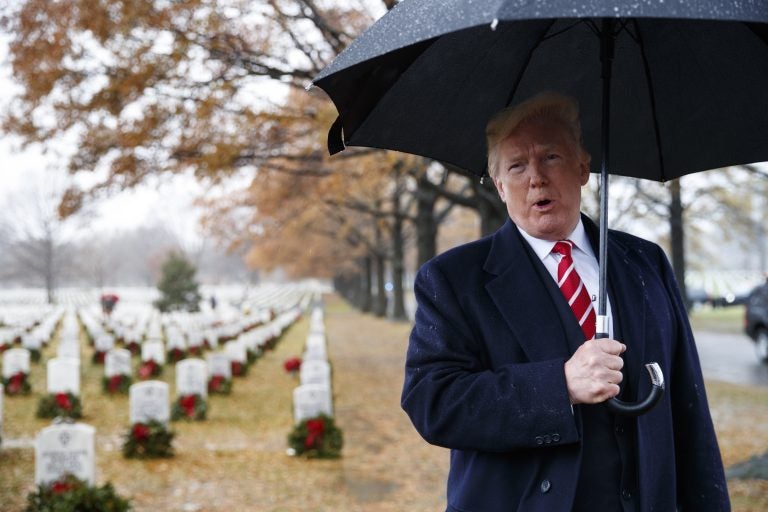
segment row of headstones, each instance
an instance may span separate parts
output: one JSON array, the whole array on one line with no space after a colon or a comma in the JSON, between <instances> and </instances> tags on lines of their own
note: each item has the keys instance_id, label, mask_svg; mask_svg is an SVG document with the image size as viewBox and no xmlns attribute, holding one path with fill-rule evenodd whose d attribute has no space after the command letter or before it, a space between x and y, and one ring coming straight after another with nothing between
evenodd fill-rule
<instances>
[{"instance_id":1,"label":"row of headstones","mask_svg":"<svg viewBox=\"0 0 768 512\"><path fill-rule=\"evenodd\" d=\"M185 351L188 347L217 346L220 340L225 341L233 339L242 333L267 323L275 317L298 306L304 309L310 295L304 287L289 287L284 285L277 288L264 288L258 299L260 306L247 314L237 315L227 318L205 313L176 312L155 316L145 316L139 319L129 313L123 316L118 308L104 322L108 329L127 343L136 342L145 338L165 338L170 348L178 348ZM88 314L90 328L86 327L89 331L99 332L103 328L95 325L97 315Z\"/></svg>"},{"instance_id":2,"label":"row of headstones","mask_svg":"<svg viewBox=\"0 0 768 512\"><path fill-rule=\"evenodd\" d=\"M197 401L201 401L207 409L206 401L209 388L214 392L225 392L230 389L234 368L247 365L247 347L242 339L226 343L227 352L206 354L206 360L190 358L179 361L176 366L177 405L192 404L189 412L193 415L196 409ZM69 411L74 410L79 412L72 417L79 418L82 405L80 401L80 360L76 357L56 357L47 362L47 385L48 397L43 397L41 401L48 399L51 404L59 404L58 408L52 405L50 411L67 416ZM30 355L28 350L21 348L8 350L4 355L2 371L3 381L12 386L30 385L27 380L30 369ZM119 384L121 378L127 377L124 382L130 383L132 379L131 354L129 350L116 348L107 352L105 359L105 383L111 383L116 376ZM144 343L142 356L144 361L155 361L161 365L165 364L165 355L161 341ZM293 310L282 315L275 320L279 329L270 333L280 335L282 331L301 316L301 310ZM0 425L2 422L2 402L0 402ZM9 389L14 395L22 390ZM67 404L66 409L62 409L62 403ZM59 401L59 395L67 396ZM194 416L189 419L205 419ZM75 353L79 355L79 349Z\"/></svg>"},{"instance_id":3,"label":"row of headstones","mask_svg":"<svg viewBox=\"0 0 768 512\"><path fill-rule=\"evenodd\" d=\"M34 352L39 352L50 341L57 326L64 313L62 309L55 309L39 318L35 317L29 317L12 327L7 327L0 329L0 352L9 349L15 342L19 341L22 347Z\"/></svg>"},{"instance_id":4,"label":"row of headstones","mask_svg":"<svg viewBox=\"0 0 768 512\"><path fill-rule=\"evenodd\" d=\"M228 379L232 377L232 369L248 364L248 352L260 352L265 344L281 335L284 330L301 316L301 310L297 308L281 315L269 324L239 337L225 344L224 352L210 353L205 356L212 375L219 375ZM48 372L49 392L59 392L51 389L51 382L57 382L76 395L79 388L79 369L80 347L78 338L62 337L57 353L58 357L48 361ZM107 344L102 337L102 344L96 345L96 351L104 351L105 375L107 379L119 375L131 375L131 353L127 349L115 348L111 342ZM3 355L2 375L4 380L18 379L30 373L30 351L23 348L14 348L6 351ZM141 345L141 363L152 361L159 366L166 365L166 348L162 340L148 340ZM77 364L70 364L73 360Z\"/></svg>"},{"instance_id":5,"label":"row of headstones","mask_svg":"<svg viewBox=\"0 0 768 512\"><path fill-rule=\"evenodd\" d=\"M167 354L185 354L200 355L205 348L214 349L218 348L220 341L225 343L231 340L241 337L250 352L257 352L259 348L270 340L278 337L286 325L291 323L297 311L301 311L302 305L295 302L289 307L284 304L273 303L272 307L246 319L240 319L228 324L215 327L203 325L199 322L190 322L182 328L179 324L171 323L166 326L164 332L159 322L152 322L145 334L118 322L107 318L111 331L128 346L133 343L142 347L142 339L153 340L166 339ZM116 342L115 337L108 333L94 317L86 314L82 316L87 331L94 344L96 351L102 354L114 346ZM273 317L275 310L282 311L277 317ZM231 348L232 354L238 353L237 349Z\"/></svg>"},{"instance_id":6,"label":"row of headstones","mask_svg":"<svg viewBox=\"0 0 768 512\"><path fill-rule=\"evenodd\" d=\"M299 371L299 385L293 391L293 404L294 422L298 424L304 420L310 419L322 414L333 417L333 400L331 370L331 366L328 360L323 309L319 306L315 306L312 311L310 318L310 327L303 354Z\"/></svg>"}]
</instances>

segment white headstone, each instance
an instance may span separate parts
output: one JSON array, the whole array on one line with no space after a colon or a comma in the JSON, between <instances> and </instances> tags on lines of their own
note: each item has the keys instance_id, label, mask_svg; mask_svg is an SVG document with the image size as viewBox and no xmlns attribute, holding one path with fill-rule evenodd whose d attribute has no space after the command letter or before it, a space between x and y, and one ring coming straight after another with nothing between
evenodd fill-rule
<instances>
[{"instance_id":1,"label":"white headstone","mask_svg":"<svg viewBox=\"0 0 768 512\"><path fill-rule=\"evenodd\" d=\"M226 354L220 353L212 353L207 355L208 370L209 376L214 376L218 375L228 379L232 378L230 358Z\"/></svg>"},{"instance_id":2,"label":"white headstone","mask_svg":"<svg viewBox=\"0 0 768 512\"><path fill-rule=\"evenodd\" d=\"M204 336L202 332L198 331L192 331L187 334L187 341L189 348L197 347L198 348L204 346Z\"/></svg>"},{"instance_id":3,"label":"white headstone","mask_svg":"<svg viewBox=\"0 0 768 512\"><path fill-rule=\"evenodd\" d=\"M78 397L80 386L80 364L78 360L69 358L54 358L47 361L47 389L48 393L63 393L70 392Z\"/></svg>"},{"instance_id":4,"label":"white headstone","mask_svg":"<svg viewBox=\"0 0 768 512\"><path fill-rule=\"evenodd\" d=\"M94 427L80 423L71 424L63 423L47 427L40 431L37 437L35 445L35 483L40 484L49 484L60 479L65 475L70 474L93 485L95 480L95 448L94 444L95 432Z\"/></svg>"},{"instance_id":5,"label":"white headstone","mask_svg":"<svg viewBox=\"0 0 768 512\"><path fill-rule=\"evenodd\" d=\"M307 361L303 361L300 368L300 384L324 384L331 388L331 370L330 365L327 361L321 360L311 360Z\"/></svg>"},{"instance_id":6,"label":"white headstone","mask_svg":"<svg viewBox=\"0 0 768 512\"><path fill-rule=\"evenodd\" d=\"M132 371L131 362L131 354L129 350L120 348L115 348L106 353L105 358L105 377L111 377L117 375L131 375Z\"/></svg>"},{"instance_id":7,"label":"white headstone","mask_svg":"<svg viewBox=\"0 0 768 512\"><path fill-rule=\"evenodd\" d=\"M106 334L102 334L94 340L94 347L96 351L101 352L106 352L114 348L115 343L114 338L110 335Z\"/></svg>"},{"instance_id":8,"label":"white headstone","mask_svg":"<svg viewBox=\"0 0 768 512\"><path fill-rule=\"evenodd\" d=\"M166 358L164 343L160 340L148 340L142 344L141 353L141 361L146 362L153 359L158 365L164 365Z\"/></svg>"},{"instance_id":9,"label":"white headstone","mask_svg":"<svg viewBox=\"0 0 768 512\"><path fill-rule=\"evenodd\" d=\"M129 396L130 408L130 424L145 423L154 420L164 423L168 422L170 418L169 391L168 384L161 381L153 380L134 384L130 388Z\"/></svg>"},{"instance_id":10,"label":"white headstone","mask_svg":"<svg viewBox=\"0 0 768 512\"><path fill-rule=\"evenodd\" d=\"M298 423L305 419L314 417L322 413L331 416L333 416L331 391L329 386L320 384L304 384L297 387L293 390L294 422Z\"/></svg>"},{"instance_id":11,"label":"white headstone","mask_svg":"<svg viewBox=\"0 0 768 512\"><path fill-rule=\"evenodd\" d=\"M21 348L8 349L3 354L3 367L2 372L3 378L7 379L20 372L27 374L29 373L30 365L30 353L27 349Z\"/></svg>"},{"instance_id":12,"label":"white headstone","mask_svg":"<svg viewBox=\"0 0 768 512\"><path fill-rule=\"evenodd\" d=\"M327 354L324 334L316 333L311 333L307 339L305 351L303 355L303 360L327 360Z\"/></svg>"},{"instance_id":13,"label":"white headstone","mask_svg":"<svg viewBox=\"0 0 768 512\"><path fill-rule=\"evenodd\" d=\"M207 397L208 371L206 362L203 359L190 358L179 361L176 365L176 389L177 395L181 396L195 394Z\"/></svg>"},{"instance_id":14,"label":"white headstone","mask_svg":"<svg viewBox=\"0 0 768 512\"><path fill-rule=\"evenodd\" d=\"M30 333L22 336L22 347L31 350L41 350L43 344L43 340L38 334L34 333Z\"/></svg>"},{"instance_id":15,"label":"white headstone","mask_svg":"<svg viewBox=\"0 0 768 512\"><path fill-rule=\"evenodd\" d=\"M242 364L247 364L247 350L244 344L236 340L225 343L225 353L229 358L231 362L238 362Z\"/></svg>"},{"instance_id":16,"label":"white headstone","mask_svg":"<svg viewBox=\"0 0 768 512\"><path fill-rule=\"evenodd\" d=\"M80 345L78 339L67 338L69 339L62 339L57 348L57 357L64 357L76 359L80 359Z\"/></svg>"}]
</instances>

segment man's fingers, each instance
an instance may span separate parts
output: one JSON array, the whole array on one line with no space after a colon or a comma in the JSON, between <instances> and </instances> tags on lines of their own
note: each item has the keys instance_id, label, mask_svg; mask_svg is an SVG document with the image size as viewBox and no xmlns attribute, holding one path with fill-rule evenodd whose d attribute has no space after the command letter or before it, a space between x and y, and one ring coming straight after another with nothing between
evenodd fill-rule
<instances>
[{"instance_id":1,"label":"man's fingers","mask_svg":"<svg viewBox=\"0 0 768 512\"><path fill-rule=\"evenodd\" d=\"M619 355L623 353L626 349L626 345L622 343L612 339L604 338L606 339L598 339L590 340L590 342L596 344L599 349L603 352L614 355Z\"/></svg>"}]
</instances>

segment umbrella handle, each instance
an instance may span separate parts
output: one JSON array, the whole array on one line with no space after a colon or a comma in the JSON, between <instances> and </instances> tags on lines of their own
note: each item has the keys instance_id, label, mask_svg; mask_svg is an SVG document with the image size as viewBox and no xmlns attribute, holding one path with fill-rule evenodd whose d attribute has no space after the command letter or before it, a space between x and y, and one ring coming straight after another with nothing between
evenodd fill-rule
<instances>
[{"instance_id":1,"label":"umbrella handle","mask_svg":"<svg viewBox=\"0 0 768 512\"><path fill-rule=\"evenodd\" d=\"M605 403L609 410L618 415L631 416L638 416L644 414L654 407L663 396L664 388L664 377L661 369L657 362L653 362L645 365L649 375L652 386L651 390L644 400L634 403L629 403L616 398L609 399Z\"/></svg>"}]
</instances>

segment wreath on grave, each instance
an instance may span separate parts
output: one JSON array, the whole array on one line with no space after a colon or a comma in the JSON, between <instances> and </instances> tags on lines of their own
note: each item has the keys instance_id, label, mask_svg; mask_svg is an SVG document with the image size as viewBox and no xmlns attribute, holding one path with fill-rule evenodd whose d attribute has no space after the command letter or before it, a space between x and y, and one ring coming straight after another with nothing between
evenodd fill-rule
<instances>
[{"instance_id":1,"label":"wreath on grave","mask_svg":"<svg viewBox=\"0 0 768 512\"><path fill-rule=\"evenodd\" d=\"M132 355L137 355L139 354L141 350L141 346L139 342L135 341L129 341L131 342L124 343L125 348L130 351Z\"/></svg>"},{"instance_id":2,"label":"wreath on grave","mask_svg":"<svg viewBox=\"0 0 768 512\"><path fill-rule=\"evenodd\" d=\"M110 482L100 487L89 485L85 482L71 475L67 475L49 484L40 485L35 491L28 494L26 512L48 511L67 512L76 512L88 510L96 510L106 512L123 512L131 510L131 504L129 500L118 495Z\"/></svg>"},{"instance_id":3,"label":"wreath on grave","mask_svg":"<svg viewBox=\"0 0 768 512\"><path fill-rule=\"evenodd\" d=\"M167 351L167 356L168 360L174 363L180 361L186 357L186 351L178 347L174 347Z\"/></svg>"},{"instance_id":4,"label":"wreath on grave","mask_svg":"<svg viewBox=\"0 0 768 512\"><path fill-rule=\"evenodd\" d=\"M132 425L126 435L122 450L123 454L125 458L165 458L173 456L172 440L175 433L167 428L164 424L155 420L145 423L136 423Z\"/></svg>"},{"instance_id":5,"label":"wreath on grave","mask_svg":"<svg viewBox=\"0 0 768 512\"><path fill-rule=\"evenodd\" d=\"M295 425L288 437L289 454L311 458L331 459L340 457L343 444L343 433L336 425L332 417L322 414L315 417L306 419Z\"/></svg>"},{"instance_id":6,"label":"wreath on grave","mask_svg":"<svg viewBox=\"0 0 768 512\"><path fill-rule=\"evenodd\" d=\"M208 392L212 394L230 394L232 387L232 380L229 378L227 378L223 375L213 375L208 382Z\"/></svg>"},{"instance_id":7,"label":"wreath on grave","mask_svg":"<svg viewBox=\"0 0 768 512\"><path fill-rule=\"evenodd\" d=\"M154 377L160 376L162 372L162 366L150 358L149 360L142 362L137 371L138 376L142 380L150 379Z\"/></svg>"},{"instance_id":8,"label":"wreath on grave","mask_svg":"<svg viewBox=\"0 0 768 512\"><path fill-rule=\"evenodd\" d=\"M59 393L50 393L41 397L38 403L36 414L37 418L48 418L65 417L77 419L82 417L82 405L79 397L70 392L61 392Z\"/></svg>"},{"instance_id":9,"label":"wreath on grave","mask_svg":"<svg viewBox=\"0 0 768 512\"><path fill-rule=\"evenodd\" d=\"M251 364L255 362L261 357L262 353L261 349L255 348L257 349L247 349L247 360L248 364Z\"/></svg>"},{"instance_id":10,"label":"wreath on grave","mask_svg":"<svg viewBox=\"0 0 768 512\"><path fill-rule=\"evenodd\" d=\"M0 342L0 354L9 349L13 346L12 345L5 342Z\"/></svg>"},{"instance_id":11,"label":"wreath on grave","mask_svg":"<svg viewBox=\"0 0 768 512\"><path fill-rule=\"evenodd\" d=\"M248 366L238 361L231 361L231 367L232 375L235 376L241 377L246 375L248 370Z\"/></svg>"},{"instance_id":12,"label":"wreath on grave","mask_svg":"<svg viewBox=\"0 0 768 512\"><path fill-rule=\"evenodd\" d=\"M182 395L173 403L171 414L171 418L175 421L183 419L191 421L194 420L205 420L207 413L207 402L200 394L189 394L187 395Z\"/></svg>"},{"instance_id":13,"label":"wreath on grave","mask_svg":"<svg viewBox=\"0 0 768 512\"><path fill-rule=\"evenodd\" d=\"M100 364L98 365L104 364L105 357L106 355L106 351L101 351L97 350L93 353L92 358L92 363L95 364Z\"/></svg>"},{"instance_id":14,"label":"wreath on grave","mask_svg":"<svg viewBox=\"0 0 768 512\"><path fill-rule=\"evenodd\" d=\"M18 372L7 378L3 378L2 383L6 394L9 395L29 394L31 390L31 386L28 380L28 374L24 372Z\"/></svg>"},{"instance_id":15,"label":"wreath on grave","mask_svg":"<svg viewBox=\"0 0 768 512\"><path fill-rule=\"evenodd\" d=\"M188 355L197 357L198 356L202 355L203 347L202 345L190 345L187 350L188 354Z\"/></svg>"},{"instance_id":16,"label":"wreath on grave","mask_svg":"<svg viewBox=\"0 0 768 512\"><path fill-rule=\"evenodd\" d=\"M294 376L299 372L302 362L301 358L296 357L292 357L285 360L283 364L284 370L291 375Z\"/></svg>"},{"instance_id":17,"label":"wreath on grave","mask_svg":"<svg viewBox=\"0 0 768 512\"><path fill-rule=\"evenodd\" d=\"M104 376L102 379L102 390L111 394L127 394L132 383L132 379L130 375L124 374L117 374L109 377Z\"/></svg>"}]
</instances>

